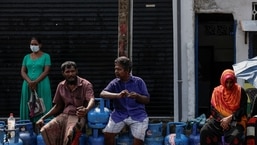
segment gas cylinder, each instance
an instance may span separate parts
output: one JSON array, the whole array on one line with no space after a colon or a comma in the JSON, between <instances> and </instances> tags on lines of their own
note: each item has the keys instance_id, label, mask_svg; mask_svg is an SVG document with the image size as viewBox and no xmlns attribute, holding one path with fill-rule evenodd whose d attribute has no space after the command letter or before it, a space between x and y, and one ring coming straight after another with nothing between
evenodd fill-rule
<instances>
[{"instance_id":1,"label":"gas cylinder","mask_svg":"<svg viewBox=\"0 0 257 145\"><path fill-rule=\"evenodd\" d=\"M86 140L87 136L86 138L86 133L82 133L82 134L79 139L79 145L86 145Z\"/></svg>"},{"instance_id":2,"label":"gas cylinder","mask_svg":"<svg viewBox=\"0 0 257 145\"><path fill-rule=\"evenodd\" d=\"M198 130L198 123L194 123L192 128L192 132L189 137L189 145L200 145L200 134Z\"/></svg>"},{"instance_id":3,"label":"gas cylinder","mask_svg":"<svg viewBox=\"0 0 257 145\"><path fill-rule=\"evenodd\" d=\"M88 126L91 128L96 128L100 129L105 127L106 126L109 119L110 113L111 111L106 107L110 107L108 106L107 105L109 100L108 100L101 98L95 98L96 101L99 101L99 106L96 107L90 110L87 115L88 119Z\"/></svg>"},{"instance_id":4,"label":"gas cylinder","mask_svg":"<svg viewBox=\"0 0 257 145\"><path fill-rule=\"evenodd\" d=\"M116 145L132 145L133 143L133 137L131 133L132 132L123 132L125 133L120 133L116 139Z\"/></svg>"},{"instance_id":5,"label":"gas cylinder","mask_svg":"<svg viewBox=\"0 0 257 145\"><path fill-rule=\"evenodd\" d=\"M12 138L8 139L8 135L7 135L9 131L14 131L12 130L8 130L6 129L6 125L2 125L6 123L1 122L0 125L1 123L0 128L0 145L23 145L23 143L21 139L19 137L19 131L18 127L17 129L14 129L15 133L15 134L14 138Z\"/></svg>"},{"instance_id":6,"label":"gas cylinder","mask_svg":"<svg viewBox=\"0 0 257 145\"><path fill-rule=\"evenodd\" d=\"M43 138L40 132L37 136L37 145L45 145Z\"/></svg>"},{"instance_id":7,"label":"gas cylinder","mask_svg":"<svg viewBox=\"0 0 257 145\"><path fill-rule=\"evenodd\" d=\"M161 122L157 123L150 123L148 124L148 128L146 132L145 143L145 145L162 145L164 140L164 137L162 135L163 123Z\"/></svg>"},{"instance_id":8,"label":"gas cylinder","mask_svg":"<svg viewBox=\"0 0 257 145\"><path fill-rule=\"evenodd\" d=\"M184 128L186 125L186 123L182 122L168 122L167 124L167 128L166 132L167 136L166 136L164 141L164 145L170 145L174 144L179 145L187 145L189 144L189 140L186 135L183 134L184 130ZM175 135L174 133L170 134L170 129L171 125L175 125Z\"/></svg>"},{"instance_id":9,"label":"gas cylinder","mask_svg":"<svg viewBox=\"0 0 257 145\"><path fill-rule=\"evenodd\" d=\"M91 134L88 138L88 145L104 145L104 138L103 133L102 135L99 131L99 129L95 128L93 129L92 130L92 136Z\"/></svg>"},{"instance_id":10,"label":"gas cylinder","mask_svg":"<svg viewBox=\"0 0 257 145\"><path fill-rule=\"evenodd\" d=\"M36 133L34 133L33 125L31 121L29 120L18 120L20 121L16 121L16 125L15 125L19 130L19 134L20 138L23 142L24 145L37 145L37 137Z\"/></svg>"},{"instance_id":11,"label":"gas cylinder","mask_svg":"<svg viewBox=\"0 0 257 145\"><path fill-rule=\"evenodd\" d=\"M148 124L148 128L146 132L146 137L148 138L153 137L157 137L162 136L162 127L163 123L161 122L157 123L150 123Z\"/></svg>"},{"instance_id":12,"label":"gas cylinder","mask_svg":"<svg viewBox=\"0 0 257 145\"><path fill-rule=\"evenodd\" d=\"M86 145L86 135L84 132L79 139L79 145ZM45 143L41 134L40 133L37 137L37 145L45 145Z\"/></svg>"},{"instance_id":13,"label":"gas cylinder","mask_svg":"<svg viewBox=\"0 0 257 145\"><path fill-rule=\"evenodd\" d=\"M151 137L145 138L145 145L163 145L164 139L164 137L162 136L158 136L160 137Z\"/></svg>"},{"instance_id":14,"label":"gas cylinder","mask_svg":"<svg viewBox=\"0 0 257 145\"><path fill-rule=\"evenodd\" d=\"M45 145L43 138L40 132L37 136L37 145ZM43 121L45 122L46 125L51 119L47 119Z\"/></svg>"}]
</instances>

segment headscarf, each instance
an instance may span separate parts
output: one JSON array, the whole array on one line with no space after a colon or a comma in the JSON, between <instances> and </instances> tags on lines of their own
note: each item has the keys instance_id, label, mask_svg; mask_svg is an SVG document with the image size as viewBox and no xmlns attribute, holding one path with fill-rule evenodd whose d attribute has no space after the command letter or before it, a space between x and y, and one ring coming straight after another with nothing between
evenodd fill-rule
<instances>
[{"instance_id":1,"label":"headscarf","mask_svg":"<svg viewBox=\"0 0 257 145\"><path fill-rule=\"evenodd\" d=\"M240 107L241 93L241 88L236 82L236 78L233 70L229 69L225 69L227 70L224 70L220 78L220 85L215 88L214 89L213 94L212 92L211 104L222 116L226 117L234 113ZM229 78L230 79L232 80L234 84L231 89L228 89L226 86L226 82Z\"/></svg>"}]
</instances>

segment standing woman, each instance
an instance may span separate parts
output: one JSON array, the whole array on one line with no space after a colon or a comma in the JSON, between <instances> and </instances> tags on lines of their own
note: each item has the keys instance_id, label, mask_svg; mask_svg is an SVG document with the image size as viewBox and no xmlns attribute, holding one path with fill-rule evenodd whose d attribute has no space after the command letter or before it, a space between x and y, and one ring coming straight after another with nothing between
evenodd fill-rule
<instances>
[{"instance_id":1,"label":"standing woman","mask_svg":"<svg viewBox=\"0 0 257 145\"><path fill-rule=\"evenodd\" d=\"M33 123L37 121L43 114L32 118L29 115L29 109L27 103L29 101L30 95L32 90L36 90L39 97L43 98L43 99L46 109L45 113L49 111L51 109L52 105L52 99L51 92L50 81L48 77L48 74L50 70L51 63L50 54L46 53L41 50L42 46L41 40L35 37L32 37L30 43L30 48L32 52L28 54L23 58L21 70L21 75L24 80L22 86L21 96L20 107L20 119L25 120L31 119Z\"/></svg>"}]
</instances>

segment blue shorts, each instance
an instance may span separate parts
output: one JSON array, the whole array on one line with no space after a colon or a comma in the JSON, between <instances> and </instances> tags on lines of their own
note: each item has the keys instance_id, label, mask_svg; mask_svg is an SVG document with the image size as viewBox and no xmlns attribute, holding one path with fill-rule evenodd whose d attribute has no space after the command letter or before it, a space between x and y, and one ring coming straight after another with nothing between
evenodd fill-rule
<instances>
[{"instance_id":1,"label":"blue shorts","mask_svg":"<svg viewBox=\"0 0 257 145\"><path fill-rule=\"evenodd\" d=\"M130 127L131 132L133 136L134 137L143 141L144 141L146 131L148 127L149 118L145 118L143 121L143 122L136 121L131 119L131 117L127 118L120 122L116 123L115 123L110 116L108 124L106 126L103 130L103 132L115 133L119 133L123 128L126 124L127 125Z\"/></svg>"}]
</instances>

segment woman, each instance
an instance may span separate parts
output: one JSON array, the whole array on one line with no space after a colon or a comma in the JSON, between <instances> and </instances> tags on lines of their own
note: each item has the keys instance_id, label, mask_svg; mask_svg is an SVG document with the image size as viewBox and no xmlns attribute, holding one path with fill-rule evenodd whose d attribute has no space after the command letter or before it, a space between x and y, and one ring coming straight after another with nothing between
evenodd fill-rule
<instances>
[{"instance_id":1,"label":"woman","mask_svg":"<svg viewBox=\"0 0 257 145\"><path fill-rule=\"evenodd\" d=\"M49 74L51 62L50 55L46 53L41 50L42 47L41 40L35 37L32 37L30 43L30 48L32 52L32 53L28 54L23 58L21 70L21 75L24 80L22 86L21 96L20 107L20 119L24 120L31 119L33 123L37 121L43 114L39 116L35 116L35 117L28 115L30 114L27 102L28 103L30 96L32 90L36 90L39 97L43 98L46 110L45 112L47 112L51 109L52 105L52 98L51 94L50 81L48 77L48 72Z\"/></svg>"},{"instance_id":2,"label":"woman","mask_svg":"<svg viewBox=\"0 0 257 145\"><path fill-rule=\"evenodd\" d=\"M233 145L238 145L243 144L243 138L247 120L246 115L247 97L245 92L243 88L239 86L236 82L236 78L233 70L225 69L222 74L220 80L221 85L214 88L211 99L211 115L209 119L206 124L202 128L200 134L200 145L213 145L218 144L223 141L220 140L224 137L224 141L228 144Z\"/></svg>"}]
</instances>

